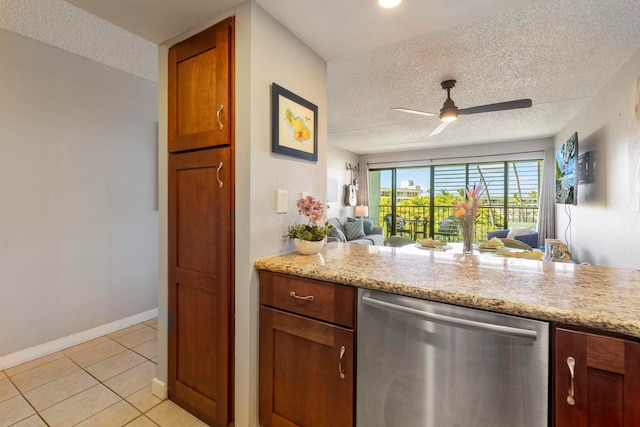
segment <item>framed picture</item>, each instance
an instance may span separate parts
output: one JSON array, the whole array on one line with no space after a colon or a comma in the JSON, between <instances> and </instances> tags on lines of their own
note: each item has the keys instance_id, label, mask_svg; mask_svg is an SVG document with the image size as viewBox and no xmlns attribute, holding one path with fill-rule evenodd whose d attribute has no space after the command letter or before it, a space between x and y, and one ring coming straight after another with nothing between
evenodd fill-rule
<instances>
[{"instance_id":1,"label":"framed picture","mask_svg":"<svg viewBox=\"0 0 640 427\"><path fill-rule=\"evenodd\" d=\"M317 106L273 82L271 95L272 103L271 113L272 117L272 152L306 160L317 161L318 157L317 116Z\"/></svg>"},{"instance_id":2,"label":"framed picture","mask_svg":"<svg viewBox=\"0 0 640 427\"><path fill-rule=\"evenodd\" d=\"M563 245L563 241L556 239L551 239L547 238L545 241L545 259L549 261L553 261L557 262L562 260L563 255L563 251L561 249L561 245Z\"/></svg>"}]
</instances>

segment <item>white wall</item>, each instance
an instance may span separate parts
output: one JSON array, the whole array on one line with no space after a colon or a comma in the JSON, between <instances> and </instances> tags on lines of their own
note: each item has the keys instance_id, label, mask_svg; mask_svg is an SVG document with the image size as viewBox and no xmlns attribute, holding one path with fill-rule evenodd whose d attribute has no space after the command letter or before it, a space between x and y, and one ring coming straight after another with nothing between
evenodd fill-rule
<instances>
[{"instance_id":1,"label":"white wall","mask_svg":"<svg viewBox=\"0 0 640 427\"><path fill-rule=\"evenodd\" d=\"M578 206L557 205L556 210L558 238L569 242L574 261L603 265L640 269L640 262L635 245L640 234L640 212L630 211L629 160L629 137L633 114L636 79L640 76L640 48L631 58L555 138L555 146L559 147L574 132L578 132L580 155L589 152L594 160L594 183L577 186Z\"/></svg>"},{"instance_id":2,"label":"white wall","mask_svg":"<svg viewBox=\"0 0 640 427\"><path fill-rule=\"evenodd\" d=\"M289 241L281 238L288 226L297 222L299 217L295 203L302 191L325 201L327 169L327 88L326 63L291 33L253 2L251 21L251 106L250 119L251 133L249 137L250 157L243 164L238 158L238 171L250 170L250 192L247 198L241 192L236 199L236 209L248 213L248 231L244 222L238 221L235 234L244 241L238 243L238 252L242 249L240 245L247 245L250 249L248 258L237 256L236 301L236 369L242 369L236 372L236 425L257 425L258 345L258 279L252 264L256 258L294 249ZM276 156L271 153L271 127L270 88L272 81L318 106L318 162L303 161L288 157ZM288 193L289 210L287 214L276 214L276 189L285 189ZM240 361L248 363L248 367L240 365Z\"/></svg>"},{"instance_id":3,"label":"white wall","mask_svg":"<svg viewBox=\"0 0 640 427\"><path fill-rule=\"evenodd\" d=\"M156 308L157 264L156 158L157 112L157 91L154 83L5 30L0 30L0 94L0 269L0 357L17 352Z\"/></svg>"},{"instance_id":4,"label":"white wall","mask_svg":"<svg viewBox=\"0 0 640 427\"><path fill-rule=\"evenodd\" d=\"M159 71L160 173L160 194L166 194L166 153L166 104L166 48L233 14L236 18L236 205L235 362L235 426L258 426L258 279L253 264L257 258L291 250L293 244L282 237L288 226L298 221L295 203L302 191L325 200L327 169L327 116L326 63L253 1L249 0L224 14L166 43L159 51ZM319 154L317 163L271 154L271 123L270 94L273 81L318 106L318 122ZM160 270L158 303L159 313L159 337L166 335L166 200L160 199ZM276 189L288 190L288 214L276 214ZM159 340L158 377L166 381L166 342Z\"/></svg>"},{"instance_id":5,"label":"white wall","mask_svg":"<svg viewBox=\"0 0 640 427\"><path fill-rule=\"evenodd\" d=\"M328 186L330 181L332 185L337 185L337 189L334 189L338 196L337 201L328 200L329 206L327 216L331 218L349 216L354 216L354 207L350 206L345 206L343 201L344 199L345 185L349 184L351 176L346 169L346 164L348 163L355 167L359 161L359 155L350 152L334 146L328 145L327 174ZM353 179L357 178L357 174L353 173Z\"/></svg>"}]
</instances>

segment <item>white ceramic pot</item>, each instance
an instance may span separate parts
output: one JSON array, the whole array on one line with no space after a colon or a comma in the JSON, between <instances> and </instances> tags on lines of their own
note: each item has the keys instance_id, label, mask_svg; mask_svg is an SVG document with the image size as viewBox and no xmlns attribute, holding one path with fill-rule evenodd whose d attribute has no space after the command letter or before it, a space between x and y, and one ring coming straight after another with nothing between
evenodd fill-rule
<instances>
[{"instance_id":1,"label":"white ceramic pot","mask_svg":"<svg viewBox=\"0 0 640 427\"><path fill-rule=\"evenodd\" d=\"M294 240L294 244L298 252L302 255L310 255L314 254L319 253L322 248L326 242L326 238L320 241L311 241L303 240L295 238Z\"/></svg>"}]
</instances>

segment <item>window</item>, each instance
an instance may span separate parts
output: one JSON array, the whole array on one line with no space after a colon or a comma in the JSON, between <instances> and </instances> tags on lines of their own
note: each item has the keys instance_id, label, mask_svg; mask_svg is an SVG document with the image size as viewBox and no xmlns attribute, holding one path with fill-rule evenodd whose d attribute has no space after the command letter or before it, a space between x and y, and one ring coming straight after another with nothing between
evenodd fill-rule
<instances>
[{"instance_id":1,"label":"window","mask_svg":"<svg viewBox=\"0 0 640 427\"><path fill-rule=\"evenodd\" d=\"M505 228L516 225L536 227L538 208L538 196L540 189L543 160L517 161L455 164L425 167L397 168L370 170L369 178L370 214L376 224L385 227L386 235L405 234L415 239L437 235L441 223L447 223L453 214L453 202L463 200L465 188L481 183L483 187L482 203L476 224L476 240L484 240L487 231ZM447 238L454 241L460 238L449 234Z\"/></svg>"}]
</instances>

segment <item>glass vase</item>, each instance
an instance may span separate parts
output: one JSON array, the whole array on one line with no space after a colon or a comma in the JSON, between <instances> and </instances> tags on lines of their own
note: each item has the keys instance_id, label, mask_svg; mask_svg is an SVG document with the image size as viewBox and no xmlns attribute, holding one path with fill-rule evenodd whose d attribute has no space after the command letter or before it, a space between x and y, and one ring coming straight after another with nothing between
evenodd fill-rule
<instances>
[{"instance_id":1,"label":"glass vase","mask_svg":"<svg viewBox=\"0 0 640 427\"><path fill-rule=\"evenodd\" d=\"M466 225L462 227L463 247L463 254L473 254L473 243L475 232L475 226L471 224L472 225Z\"/></svg>"}]
</instances>

